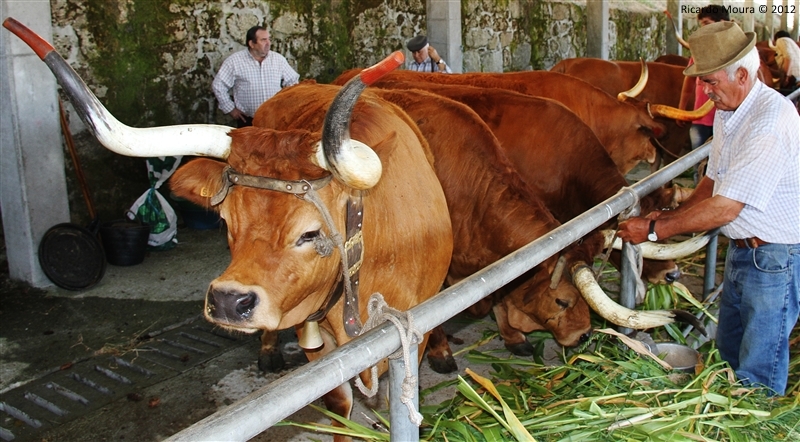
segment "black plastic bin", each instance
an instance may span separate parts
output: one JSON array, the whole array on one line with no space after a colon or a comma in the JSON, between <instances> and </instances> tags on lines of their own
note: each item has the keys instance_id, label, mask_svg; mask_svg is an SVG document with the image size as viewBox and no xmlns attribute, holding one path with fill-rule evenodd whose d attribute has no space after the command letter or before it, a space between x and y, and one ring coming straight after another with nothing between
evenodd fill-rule
<instances>
[{"instance_id":1,"label":"black plastic bin","mask_svg":"<svg viewBox=\"0 0 800 442\"><path fill-rule=\"evenodd\" d=\"M119 266L129 266L141 263L144 259L147 247L150 230L149 226L138 222L122 219L101 224L99 231L108 264Z\"/></svg>"}]
</instances>

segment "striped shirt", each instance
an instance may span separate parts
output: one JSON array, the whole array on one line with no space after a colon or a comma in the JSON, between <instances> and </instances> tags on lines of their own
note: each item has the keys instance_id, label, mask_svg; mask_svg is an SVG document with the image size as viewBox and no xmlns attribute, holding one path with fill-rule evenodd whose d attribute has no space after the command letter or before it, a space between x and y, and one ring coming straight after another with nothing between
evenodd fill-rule
<instances>
[{"instance_id":1,"label":"striped shirt","mask_svg":"<svg viewBox=\"0 0 800 442\"><path fill-rule=\"evenodd\" d=\"M421 63L417 63L412 57L408 67L409 70L420 72L439 72L440 70L437 64L433 63L432 58L428 57ZM445 73L452 73L452 72L448 65L445 62Z\"/></svg>"},{"instance_id":2,"label":"striped shirt","mask_svg":"<svg viewBox=\"0 0 800 442\"><path fill-rule=\"evenodd\" d=\"M254 59L247 49L232 54L223 62L212 83L212 89L218 101L220 109L227 114L237 108L249 117L253 117L256 111L261 104L276 94L281 88L296 84L299 80L299 74L289 65L284 56L276 52L270 51L265 59L260 63Z\"/></svg>"},{"instance_id":3,"label":"striped shirt","mask_svg":"<svg viewBox=\"0 0 800 442\"><path fill-rule=\"evenodd\" d=\"M800 243L800 117L791 102L774 90L757 81L741 105L734 111L718 110L714 121L712 147L709 158L707 175L714 181L713 195L720 195L745 204L738 217L720 229L728 238L737 239L756 237L771 243L794 244Z\"/></svg>"}]
</instances>

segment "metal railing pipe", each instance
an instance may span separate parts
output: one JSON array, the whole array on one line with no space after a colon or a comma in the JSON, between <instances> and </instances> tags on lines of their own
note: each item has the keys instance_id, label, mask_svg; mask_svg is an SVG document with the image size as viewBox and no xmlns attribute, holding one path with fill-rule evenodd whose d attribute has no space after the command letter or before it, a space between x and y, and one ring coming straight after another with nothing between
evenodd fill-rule
<instances>
[{"instance_id":1,"label":"metal railing pipe","mask_svg":"<svg viewBox=\"0 0 800 442\"><path fill-rule=\"evenodd\" d=\"M348 381L361 372L400 348L400 333L389 321L384 323L319 359L299 368L231 405L211 415L167 439L171 441L226 440L246 441L294 413L334 388ZM419 331L426 332L441 324L587 234L659 187L663 185L708 155L711 143L707 143L632 186L622 189L614 196L536 240L409 310Z\"/></svg>"}]
</instances>

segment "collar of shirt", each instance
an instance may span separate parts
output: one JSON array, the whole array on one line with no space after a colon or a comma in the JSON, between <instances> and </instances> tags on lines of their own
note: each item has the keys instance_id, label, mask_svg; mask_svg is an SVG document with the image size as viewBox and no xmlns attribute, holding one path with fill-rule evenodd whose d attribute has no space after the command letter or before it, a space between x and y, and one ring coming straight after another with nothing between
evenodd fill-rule
<instances>
[{"instance_id":1,"label":"collar of shirt","mask_svg":"<svg viewBox=\"0 0 800 442\"><path fill-rule=\"evenodd\" d=\"M722 119L724 133L729 134L731 130L741 125L742 121L748 113L760 92L763 85L760 80L756 80L754 85L749 92L741 104L734 111L727 111L719 110L715 113Z\"/></svg>"}]
</instances>

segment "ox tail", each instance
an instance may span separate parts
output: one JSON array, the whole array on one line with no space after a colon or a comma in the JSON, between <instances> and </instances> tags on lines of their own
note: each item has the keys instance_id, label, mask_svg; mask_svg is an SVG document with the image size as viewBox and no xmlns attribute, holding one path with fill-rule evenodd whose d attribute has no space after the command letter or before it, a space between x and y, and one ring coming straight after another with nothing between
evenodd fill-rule
<instances>
[{"instance_id":1,"label":"ox tail","mask_svg":"<svg viewBox=\"0 0 800 442\"><path fill-rule=\"evenodd\" d=\"M382 168L380 160L371 148L363 143L350 139L350 119L356 103L361 94L366 87L404 62L403 52L397 51L377 64L364 70L357 76L348 81L339 91L326 114L322 132L322 148L318 149L316 163L329 170L340 180L350 187L361 190L366 190L377 184L382 172Z\"/></svg>"},{"instance_id":2,"label":"ox tail","mask_svg":"<svg viewBox=\"0 0 800 442\"><path fill-rule=\"evenodd\" d=\"M231 128L226 126L210 125L186 125L149 128L133 128L120 123L104 106L67 62L56 52L52 45L43 39L37 34L13 18L7 18L2 25L23 40L44 62L52 72L84 123L103 146L116 153L127 156L144 157L191 155L226 158L230 150L231 139L227 134Z\"/></svg>"}]
</instances>

